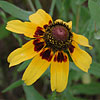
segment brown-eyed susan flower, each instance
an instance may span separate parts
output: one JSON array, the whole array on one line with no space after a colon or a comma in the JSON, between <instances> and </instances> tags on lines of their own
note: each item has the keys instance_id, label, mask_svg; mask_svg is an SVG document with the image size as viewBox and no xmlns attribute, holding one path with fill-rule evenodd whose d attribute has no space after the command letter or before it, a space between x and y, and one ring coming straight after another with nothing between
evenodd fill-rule
<instances>
[{"instance_id":1,"label":"brown-eyed susan flower","mask_svg":"<svg viewBox=\"0 0 100 100\"><path fill-rule=\"evenodd\" d=\"M76 65L78 67L85 72L88 72L89 67L90 69L90 64L92 63L92 59L90 55L79 47L78 44L83 45L81 46L91 47L88 42L88 39L85 37L81 35L75 34L77 33L72 32L72 21L68 22L65 22L59 19L53 22L53 21L50 15L45 12L44 10L40 9L37 12L29 16L29 18L30 22L23 22L19 20L13 20L8 22L7 25L6 29L19 34L23 34L28 37L32 39L21 47L15 50L8 56L8 62L10 63L9 67L19 64L24 61L31 59L32 59L31 63L29 65L26 69L22 78L26 84L26 85L30 85L34 83L37 79L39 79L42 74L46 71L50 64L51 86L52 91L56 90L58 92L62 92L66 87L68 82L69 66L69 62L68 53L69 53L73 61Z\"/></svg>"}]
</instances>

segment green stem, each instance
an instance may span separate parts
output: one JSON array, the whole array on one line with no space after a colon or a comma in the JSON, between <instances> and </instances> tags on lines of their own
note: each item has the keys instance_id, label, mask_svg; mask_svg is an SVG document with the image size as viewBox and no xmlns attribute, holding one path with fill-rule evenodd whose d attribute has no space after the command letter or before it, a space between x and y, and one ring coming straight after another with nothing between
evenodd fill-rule
<instances>
[{"instance_id":1,"label":"green stem","mask_svg":"<svg viewBox=\"0 0 100 100\"><path fill-rule=\"evenodd\" d=\"M77 10L76 23L76 33L78 33L79 29L79 25L80 13L80 6L79 4Z\"/></svg>"},{"instance_id":2,"label":"green stem","mask_svg":"<svg viewBox=\"0 0 100 100\"><path fill-rule=\"evenodd\" d=\"M35 12L36 11L31 0L27 0L28 3L33 12Z\"/></svg>"},{"instance_id":3,"label":"green stem","mask_svg":"<svg viewBox=\"0 0 100 100\"><path fill-rule=\"evenodd\" d=\"M50 13L49 13L52 17L53 15L53 13L56 2L56 0L52 0L51 8L50 9Z\"/></svg>"}]
</instances>

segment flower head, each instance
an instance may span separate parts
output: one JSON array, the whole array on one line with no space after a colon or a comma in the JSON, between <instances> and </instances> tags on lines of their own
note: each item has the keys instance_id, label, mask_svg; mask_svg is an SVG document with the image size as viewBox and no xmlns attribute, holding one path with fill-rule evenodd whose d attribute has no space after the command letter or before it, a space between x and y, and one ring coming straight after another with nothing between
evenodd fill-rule
<instances>
[{"instance_id":1,"label":"flower head","mask_svg":"<svg viewBox=\"0 0 100 100\"><path fill-rule=\"evenodd\" d=\"M27 59L32 59L31 63L29 65L25 71L23 76L22 79L27 84L25 85L30 85L34 83L47 69L49 66L50 64L50 70L51 80L50 78L51 83L51 87L52 91L56 90L58 92L62 92L66 87L68 82L69 66L69 58L67 54L68 51L73 61L76 65L78 67L82 70L86 72L88 72L89 67L90 69L90 64L92 63L92 59L90 55L79 47L78 44L83 45L81 46L91 47L88 42L88 39L85 37L81 35L75 34L77 33L72 32L72 21L68 22L68 23L63 21L59 19L53 22L51 16L41 9L40 8L37 12L29 16L29 18L30 22L23 22L19 20L13 20L8 22L7 25L6 29L19 34L23 34L28 37L32 39L21 47L15 50L8 56L8 62L10 63L9 67L19 64L24 61L29 60Z\"/></svg>"}]
</instances>

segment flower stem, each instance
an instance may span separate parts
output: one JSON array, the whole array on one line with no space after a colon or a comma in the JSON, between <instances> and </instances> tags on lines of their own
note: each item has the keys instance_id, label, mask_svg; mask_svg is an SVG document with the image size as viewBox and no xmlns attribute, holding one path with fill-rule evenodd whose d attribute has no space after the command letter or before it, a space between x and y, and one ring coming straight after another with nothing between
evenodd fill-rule
<instances>
[{"instance_id":1,"label":"flower stem","mask_svg":"<svg viewBox=\"0 0 100 100\"><path fill-rule=\"evenodd\" d=\"M76 23L76 33L78 33L79 29L79 25L80 13L80 5L78 5L77 10Z\"/></svg>"},{"instance_id":2,"label":"flower stem","mask_svg":"<svg viewBox=\"0 0 100 100\"><path fill-rule=\"evenodd\" d=\"M31 0L27 0L28 3L32 11L35 12L36 11Z\"/></svg>"}]
</instances>

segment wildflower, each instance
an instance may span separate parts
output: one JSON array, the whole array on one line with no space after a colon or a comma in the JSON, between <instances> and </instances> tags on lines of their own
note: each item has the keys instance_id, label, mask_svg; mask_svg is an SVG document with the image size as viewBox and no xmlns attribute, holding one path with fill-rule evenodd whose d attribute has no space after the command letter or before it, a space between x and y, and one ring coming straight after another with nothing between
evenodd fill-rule
<instances>
[{"instance_id":1,"label":"wildflower","mask_svg":"<svg viewBox=\"0 0 100 100\"><path fill-rule=\"evenodd\" d=\"M88 42L88 39L85 37L81 35L75 34L77 33L72 32L72 21L68 22L68 23L63 21L59 19L53 22L53 21L50 15L45 12L44 10L40 9L37 12L29 16L29 18L30 22L23 22L19 20L13 20L8 22L7 25L6 29L19 34L23 34L28 37L32 39L21 47L15 50L8 56L8 62L10 63L9 67L19 64L24 61L31 59L33 60L31 62L25 71L23 76L22 79L26 84L27 85L31 85L46 71L50 64L50 70L51 80L50 78L51 83L51 87L52 91L56 90L58 92L62 92L66 87L68 82L69 66L69 59L67 54L69 53L73 61L76 65L78 67L85 72L88 72L89 67L90 69L90 64L92 63L92 59L90 55L86 52L83 50L79 48L78 44L83 45L81 46L91 47Z\"/></svg>"}]
</instances>

